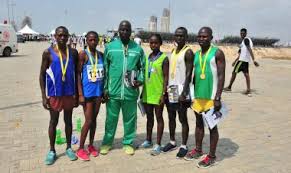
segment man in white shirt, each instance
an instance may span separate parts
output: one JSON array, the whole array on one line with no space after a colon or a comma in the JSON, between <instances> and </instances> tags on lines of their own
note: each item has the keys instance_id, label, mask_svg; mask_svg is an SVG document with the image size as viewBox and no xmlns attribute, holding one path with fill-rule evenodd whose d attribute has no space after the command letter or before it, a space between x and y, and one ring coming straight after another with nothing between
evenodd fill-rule
<instances>
[{"instance_id":1,"label":"man in white shirt","mask_svg":"<svg viewBox=\"0 0 291 173\"><path fill-rule=\"evenodd\" d=\"M134 39L134 43L135 42L139 45L141 46L142 41L141 38L140 39L138 35L136 35Z\"/></svg>"},{"instance_id":2,"label":"man in white shirt","mask_svg":"<svg viewBox=\"0 0 291 173\"><path fill-rule=\"evenodd\" d=\"M238 50L239 55L236 59L232 64L233 67L234 65L234 70L233 70L231 79L229 84L228 87L224 88L224 91L231 91L231 89L232 85L235 80L237 73L241 72L242 71L243 72L246 79L247 89L244 93L245 94L249 96L251 96L250 82L249 69L249 63L251 60L252 59L254 63L254 64L257 68L259 65L255 60L254 55L252 50L253 46L252 40L250 38L246 37L247 35L247 29L243 28L240 31L240 33L242 40L239 51Z\"/></svg>"}]
</instances>

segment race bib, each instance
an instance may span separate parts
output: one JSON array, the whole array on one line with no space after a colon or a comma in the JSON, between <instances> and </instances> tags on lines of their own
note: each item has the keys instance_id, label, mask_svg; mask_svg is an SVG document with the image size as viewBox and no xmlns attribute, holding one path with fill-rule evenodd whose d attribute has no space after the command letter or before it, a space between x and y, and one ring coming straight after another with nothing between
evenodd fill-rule
<instances>
[{"instance_id":1,"label":"race bib","mask_svg":"<svg viewBox=\"0 0 291 173\"><path fill-rule=\"evenodd\" d=\"M96 73L94 75L93 65L87 65L87 73L88 79L91 83L92 82L103 80L104 76L104 68L102 64L98 64L97 67Z\"/></svg>"},{"instance_id":2,"label":"race bib","mask_svg":"<svg viewBox=\"0 0 291 173\"><path fill-rule=\"evenodd\" d=\"M170 103L178 103L179 99L178 101L179 97L179 90L178 85L172 85L168 87L168 98Z\"/></svg>"},{"instance_id":3,"label":"race bib","mask_svg":"<svg viewBox=\"0 0 291 173\"><path fill-rule=\"evenodd\" d=\"M168 87L168 98L170 103L178 103L179 101L179 97L183 90L183 85L172 85ZM191 100L190 93L186 96L186 100Z\"/></svg>"}]
</instances>

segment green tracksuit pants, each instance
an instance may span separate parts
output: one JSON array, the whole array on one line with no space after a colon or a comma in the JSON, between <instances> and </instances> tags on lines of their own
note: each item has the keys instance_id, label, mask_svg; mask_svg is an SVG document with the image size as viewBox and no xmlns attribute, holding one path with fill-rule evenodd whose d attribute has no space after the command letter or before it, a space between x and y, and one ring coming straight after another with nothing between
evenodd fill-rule
<instances>
[{"instance_id":1,"label":"green tracksuit pants","mask_svg":"<svg viewBox=\"0 0 291 173\"><path fill-rule=\"evenodd\" d=\"M109 99L109 100L106 105L106 116L105 129L105 133L103 139L102 145L112 145L116 131L117 126L118 122L120 109L122 110L123 120L124 132L123 141L123 145L132 145L133 142L136 136L137 111L137 101L135 100L125 100Z\"/></svg>"}]
</instances>

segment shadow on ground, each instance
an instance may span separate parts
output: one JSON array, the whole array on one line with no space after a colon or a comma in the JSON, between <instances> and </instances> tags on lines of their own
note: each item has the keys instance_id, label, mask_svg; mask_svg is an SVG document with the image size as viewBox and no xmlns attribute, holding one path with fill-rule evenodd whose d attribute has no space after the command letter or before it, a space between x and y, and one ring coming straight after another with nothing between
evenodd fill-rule
<instances>
[{"instance_id":1,"label":"shadow on ground","mask_svg":"<svg viewBox=\"0 0 291 173\"><path fill-rule=\"evenodd\" d=\"M5 57L1 55L0 58L1 59L6 59L15 58L26 57L29 55L14 55L12 54L11 56L7 57Z\"/></svg>"},{"instance_id":2,"label":"shadow on ground","mask_svg":"<svg viewBox=\"0 0 291 173\"><path fill-rule=\"evenodd\" d=\"M228 138L220 138L218 142L217 151L216 150L217 160L221 161L227 158L232 158L230 157L236 156L235 155L239 148L239 145L230 139ZM203 150L204 154L208 153L209 151L210 141L209 137L210 138L209 134L206 134L203 140ZM146 133L140 133L139 135L138 133L135 141L134 144L138 151L138 147L146 138ZM190 150L195 147L195 140L194 142L195 137L194 134L189 134L188 143L187 145L189 149ZM122 149L122 138L115 138L113 145L113 150L116 149ZM169 138L169 134L168 132L164 132L163 136L162 145L165 145L170 140ZM177 133L176 132L176 136L177 146L181 145L181 132ZM100 147L102 142L101 139L99 140L94 141L95 146L96 146ZM153 143L155 143L156 139L156 133L153 133ZM178 152L178 150L176 150L172 152Z\"/></svg>"}]
</instances>

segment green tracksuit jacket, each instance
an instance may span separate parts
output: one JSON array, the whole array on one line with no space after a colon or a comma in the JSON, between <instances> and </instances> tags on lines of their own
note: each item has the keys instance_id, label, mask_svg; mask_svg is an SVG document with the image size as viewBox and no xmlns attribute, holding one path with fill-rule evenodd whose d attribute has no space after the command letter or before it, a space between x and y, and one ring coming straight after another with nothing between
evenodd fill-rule
<instances>
[{"instance_id":1,"label":"green tracksuit jacket","mask_svg":"<svg viewBox=\"0 0 291 173\"><path fill-rule=\"evenodd\" d=\"M143 83L144 81L144 69L145 63L144 52L142 48L133 41L129 40L127 51L124 47L120 39L117 39L106 46L104 54L105 55L104 62L106 75L105 76L105 80L104 91L108 93L111 99L128 100L137 100L139 93L139 89L134 88L130 87L126 87L124 80L125 73L128 71L135 70L138 75L137 80Z\"/></svg>"}]
</instances>

